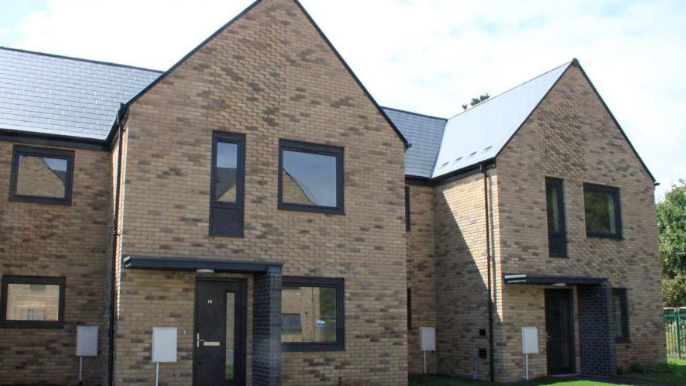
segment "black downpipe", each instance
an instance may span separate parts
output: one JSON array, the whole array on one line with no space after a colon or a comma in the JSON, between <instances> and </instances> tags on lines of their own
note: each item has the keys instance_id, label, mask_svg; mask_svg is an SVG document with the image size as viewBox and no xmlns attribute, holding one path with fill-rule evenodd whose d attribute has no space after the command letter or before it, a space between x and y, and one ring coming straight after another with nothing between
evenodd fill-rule
<instances>
[{"instance_id":1,"label":"black downpipe","mask_svg":"<svg viewBox=\"0 0 686 386\"><path fill-rule=\"evenodd\" d=\"M118 151L117 172L114 207L114 215L112 237L112 266L110 280L110 313L108 337L109 341L108 350L108 386L114 386L114 353L115 325L116 321L115 312L116 296L115 292L116 270L118 246L118 227L119 219L120 199L121 179L123 156L123 127L128 116L128 111L126 106L122 105L117 116L118 136L119 144Z\"/></svg>"},{"instance_id":2,"label":"black downpipe","mask_svg":"<svg viewBox=\"0 0 686 386\"><path fill-rule=\"evenodd\" d=\"M481 171L484 176L484 192L486 239L486 246L487 250L486 254L487 260L488 305L489 341L489 355L490 381L495 383L495 370L494 347L494 325L493 310L494 306L492 297L494 280L492 280L492 271L491 262L492 258L491 254L490 237L489 199L488 188L488 166L483 164L481 166ZM493 271L496 269L493 266Z\"/></svg>"}]
</instances>

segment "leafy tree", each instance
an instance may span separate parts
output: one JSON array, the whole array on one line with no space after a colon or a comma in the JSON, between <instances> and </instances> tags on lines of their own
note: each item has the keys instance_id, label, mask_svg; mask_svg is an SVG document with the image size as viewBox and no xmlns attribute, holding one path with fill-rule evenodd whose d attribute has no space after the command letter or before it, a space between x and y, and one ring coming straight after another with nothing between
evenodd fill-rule
<instances>
[{"instance_id":1,"label":"leafy tree","mask_svg":"<svg viewBox=\"0 0 686 386\"><path fill-rule=\"evenodd\" d=\"M665 306L677 307L686 305L686 182L682 179L679 184L673 186L671 191L667 193L664 201L658 204L657 209L660 251L661 255L663 278L663 295Z\"/></svg>"},{"instance_id":2,"label":"leafy tree","mask_svg":"<svg viewBox=\"0 0 686 386\"><path fill-rule=\"evenodd\" d=\"M462 106L464 110L467 110L469 106L473 107L481 103L490 98L490 96L488 93L481 95L479 97L473 98L469 104L463 104Z\"/></svg>"}]
</instances>

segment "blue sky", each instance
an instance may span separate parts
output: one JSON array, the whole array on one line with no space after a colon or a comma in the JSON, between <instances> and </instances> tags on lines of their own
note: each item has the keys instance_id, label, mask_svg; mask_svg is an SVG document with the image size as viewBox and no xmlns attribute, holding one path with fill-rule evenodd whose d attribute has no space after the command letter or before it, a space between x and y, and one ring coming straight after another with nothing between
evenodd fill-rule
<instances>
[{"instance_id":1,"label":"blue sky","mask_svg":"<svg viewBox=\"0 0 686 386\"><path fill-rule=\"evenodd\" d=\"M383 105L446 117L454 115L471 97L486 92L495 95L574 58L578 58L651 170L662 184L657 195L686 175L686 3L679 0L635 1L627 0L587 0L565 1L535 0L503 1L407 0L301 0L305 6L377 100ZM166 69L219 27L250 4L251 0L28 0L18 1L0 0L0 45L162 69Z\"/></svg>"}]
</instances>

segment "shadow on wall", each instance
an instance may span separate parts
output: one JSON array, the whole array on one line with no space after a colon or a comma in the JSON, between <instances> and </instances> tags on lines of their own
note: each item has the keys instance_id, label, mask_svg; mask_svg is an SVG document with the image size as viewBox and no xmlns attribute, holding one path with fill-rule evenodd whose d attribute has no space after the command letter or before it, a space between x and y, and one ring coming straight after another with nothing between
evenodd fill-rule
<instances>
[{"instance_id":1,"label":"shadow on wall","mask_svg":"<svg viewBox=\"0 0 686 386\"><path fill-rule=\"evenodd\" d=\"M437 300L438 304L437 327L438 373L454 376L472 377L476 373L479 379L489 379L490 375L488 280L486 225L484 198L484 178L482 173L437 187L435 197L436 260ZM495 188L492 184L494 178L489 178L489 212L491 257L494 247L493 224L494 220L492 199ZM494 335L497 336L502 324L494 308ZM498 288L493 285L493 293L497 294ZM493 301L496 305L498 300L496 295ZM493 278L498 276L491 272ZM496 360L498 356L496 344Z\"/></svg>"}]
</instances>

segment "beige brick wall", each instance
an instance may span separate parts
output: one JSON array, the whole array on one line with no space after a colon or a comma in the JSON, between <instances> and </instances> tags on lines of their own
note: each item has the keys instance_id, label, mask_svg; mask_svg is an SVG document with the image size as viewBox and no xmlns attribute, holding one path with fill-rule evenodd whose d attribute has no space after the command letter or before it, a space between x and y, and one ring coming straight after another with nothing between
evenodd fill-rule
<instances>
[{"instance_id":1,"label":"beige brick wall","mask_svg":"<svg viewBox=\"0 0 686 386\"><path fill-rule=\"evenodd\" d=\"M439 362L437 370L441 373L462 376L471 376L474 368L473 353L479 349L488 349L488 266L486 262L486 225L484 199L484 177L480 172L471 176L436 187L434 195L437 297L438 320L437 337ZM498 199L499 170L490 170L488 179L489 189L492 256L496 259L497 278L501 278L498 260L498 230L500 219L497 211ZM477 359L479 379L489 379L489 359ZM500 279L493 284L493 301L500 303ZM494 335L498 341L501 329L497 316L494 320ZM500 349L496 348L496 366L500 363ZM486 336L479 335L481 328L486 330Z\"/></svg>"},{"instance_id":2,"label":"beige brick wall","mask_svg":"<svg viewBox=\"0 0 686 386\"><path fill-rule=\"evenodd\" d=\"M412 323L413 327L408 333L409 367L410 373L418 374L423 373L423 355L420 349L420 327L437 327L437 316L435 246L434 215L434 188L425 186L410 186L410 207L411 231L407 233L407 258L408 285L412 291ZM437 370L437 353L427 353L427 371L434 374Z\"/></svg>"},{"instance_id":3,"label":"beige brick wall","mask_svg":"<svg viewBox=\"0 0 686 386\"><path fill-rule=\"evenodd\" d=\"M639 361L650 363L665 359L659 263L653 183L578 68L572 66L498 158L501 233L502 263L505 272L519 272L573 275L609 278L615 287L628 289L631 344L617 344L619 365L625 368L632 362ZM531 361L534 375L545 374L545 324L543 288L535 287L525 289L507 285L505 289L503 319L507 327L501 349L505 351L505 381L521 378L523 362L521 351L521 326L536 325L541 330L542 353ZM583 182L602 184L620 188L624 240L586 238L583 198ZM563 178L569 259L548 258L545 188L545 176Z\"/></svg>"},{"instance_id":4,"label":"beige brick wall","mask_svg":"<svg viewBox=\"0 0 686 386\"><path fill-rule=\"evenodd\" d=\"M15 202L8 201L13 142L0 141L0 217L0 275L51 276L66 277L65 308L65 327L61 329L0 329L0 379L3 384L48 383L74 384L78 375L78 361L75 355L76 326L82 324L99 326L102 343L107 328L103 322L104 302L103 292L106 284L105 265L108 242L108 216L110 165L108 152L75 150L73 194L71 206ZM85 359L84 380L90 383L99 383L104 351L97 359Z\"/></svg>"},{"instance_id":5,"label":"beige brick wall","mask_svg":"<svg viewBox=\"0 0 686 386\"><path fill-rule=\"evenodd\" d=\"M285 385L333 385L339 380L371 380L384 385L405 385L407 380L406 288L407 284L405 264L403 144L292 0L265 0L207 44L132 106L129 119L122 243L123 255L168 255L283 262L285 276L344 277L346 294L346 350L341 352L284 353L283 373ZM149 384L155 375L149 356L149 332L154 323L183 323L185 328L192 329L192 301L191 274L168 277L159 273L122 271L117 339L117 381L125 385ZM345 216L277 210L278 142L280 138L339 146L345 148ZM213 130L246 134L245 238L208 237L211 138ZM165 374L177 374L168 384L189 384L191 363L187 352L176 365L168 365Z\"/></svg>"}]
</instances>

